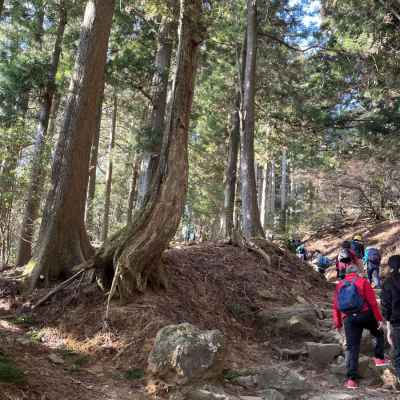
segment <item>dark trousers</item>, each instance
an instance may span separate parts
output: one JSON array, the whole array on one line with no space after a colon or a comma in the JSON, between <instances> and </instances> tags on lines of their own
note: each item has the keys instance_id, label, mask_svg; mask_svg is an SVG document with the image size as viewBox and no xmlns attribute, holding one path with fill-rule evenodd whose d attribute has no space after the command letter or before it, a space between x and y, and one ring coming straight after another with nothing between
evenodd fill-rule
<instances>
[{"instance_id":1,"label":"dark trousers","mask_svg":"<svg viewBox=\"0 0 400 400\"><path fill-rule=\"evenodd\" d=\"M366 329L375 337L375 343L374 356L380 359L384 359L384 334L382 330L378 330L378 324L372 312L368 311L363 313L355 314L347 316L344 320L344 324L347 348L346 361L347 377L353 379L358 379L358 367L360 346L363 330Z\"/></svg>"},{"instance_id":2,"label":"dark trousers","mask_svg":"<svg viewBox=\"0 0 400 400\"><path fill-rule=\"evenodd\" d=\"M368 261L367 268L368 279L370 283L374 283L376 288L381 288L381 285L379 273L379 265L375 265Z\"/></svg>"},{"instance_id":3,"label":"dark trousers","mask_svg":"<svg viewBox=\"0 0 400 400\"><path fill-rule=\"evenodd\" d=\"M392 324L391 328L393 344L394 348L393 352L394 358L394 365L396 372L397 377L400 379L400 326L393 326Z\"/></svg>"},{"instance_id":4,"label":"dark trousers","mask_svg":"<svg viewBox=\"0 0 400 400\"><path fill-rule=\"evenodd\" d=\"M339 280L343 280L345 277L346 273L345 269L339 270L340 269L335 270L337 271L337 279Z\"/></svg>"}]
</instances>

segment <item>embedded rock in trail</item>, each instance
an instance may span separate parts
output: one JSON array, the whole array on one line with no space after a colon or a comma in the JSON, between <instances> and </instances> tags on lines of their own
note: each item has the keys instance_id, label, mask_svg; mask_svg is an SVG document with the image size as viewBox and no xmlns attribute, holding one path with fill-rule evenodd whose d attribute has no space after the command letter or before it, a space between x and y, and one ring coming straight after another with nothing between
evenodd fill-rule
<instances>
[{"instance_id":1,"label":"embedded rock in trail","mask_svg":"<svg viewBox=\"0 0 400 400\"><path fill-rule=\"evenodd\" d=\"M262 310L257 315L257 322L260 328L270 334L283 334L295 337L309 337L318 338L322 336L317 328L317 322L319 317L317 309L313 305L307 304L296 304L289 307L285 307L273 310Z\"/></svg>"},{"instance_id":2,"label":"embedded rock in trail","mask_svg":"<svg viewBox=\"0 0 400 400\"><path fill-rule=\"evenodd\" d=\"M278 391L274 389L270 389L258 396L240 396L240 400L285 400L285 396L283 395Z\"/></svg>"},{"instance_id":3,"label":"embedded rock in trail","mask_svg":"<svg viewBox=\"0 0 400 400\"><path fill-rule=\"evenodd\" d=\"M308 352L309 358L315 363L320 366L325 366L331 363L337 356L341 354L342 350L342 346L338 344L326 344L311 342L306 342L305 344Z\"/></svg>"},{"instance_id":4,"label":"embedded rock in trail","mask_svg":"<svg viewBox=\"0 0 400 400\"><path fill-rule=\"evenodd\" d=\"M377 384L380 383L382 370L376 367L375 366L373 361L371 357L363 356L359 358L359 366L358 371L359 375L363 378L368 379L370 384L375 383ZM338 364L335 364L330 367L330 372L336 376L341 380L343 380L346 374L346 369L345 362L344 360Z\"/></svg>"},{"instance_id":5,"label":"embedded rock in trail","mask_svg":"<svg viewBox=\"0 0 400 400\"><path fill-rule=\"evenodd\" d=\"M331 393L321 394L313 397L308 400L359 400L360 398L359 394L350 394L341 392L337 392L335 393Z\"/></svg>"},{"instance_id":6,"label":"embedded rock in trail","mask_svg":"<svg viewBox=\"0 0 400 400\"><path fill-rule=\"evenodd\" d=\"M238 376L230 381L246 388L251 389L266 390L273 389L280 392L293 395L307 391L309 387L309 385L304 377L295 371L285 366L279 365L269 367L248 369L236 371Z\"/></svg>"},{"instance_id":7,"label":"embedded rock in trail","mask_svg":"<svg viewBox=\"0 0 400 400\"><path fill-rule=\"evenodd\" d=\"M221 332L217 330L207 331L202 331L187 322L179 325L170 325L163 328L157 333L154 346L148 358L148 371L154 376L169 382L173 382L180 385L190 383L196 381L213 378L218 376L222 373L225 350L224 338Z\"/></svg>"},{"instance_id":8,"label":"embedded rock in trail","mask_svg":"<svg viewBox=\"0 0 400 400\"><path fill-rule=\"evenodd\" d=\"M230 395L224 392L224 390L220 388L217 388L207 385L202 388L197 388L190 391L185 395L185 400L239 400L239 398L235 396Z\"/></svg>"}]
</instances>

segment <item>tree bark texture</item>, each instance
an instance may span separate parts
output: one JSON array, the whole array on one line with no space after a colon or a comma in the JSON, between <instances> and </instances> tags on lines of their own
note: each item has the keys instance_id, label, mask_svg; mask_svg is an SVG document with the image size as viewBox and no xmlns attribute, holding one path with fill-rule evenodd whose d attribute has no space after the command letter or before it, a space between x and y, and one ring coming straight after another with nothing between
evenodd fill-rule
<instances>
[{"instance_id":1,"label":"tree bark texture","mask_svg":"<svg viewBox=\"0 0 400 400\"><path fill-rule=\"evenodd\" d=\"M102 114L102 110L104 97L104 79L103 82L103 88L102 90L103 94L98 100L98 106L96 116L96 127L91 148L90 162L89 171L89 178L87 199L86 208L86 214L85 219L88 230L93 230L94 218L93 211L94 213L94 202L96 190L96 179L97 169L98 155L100 136Z\"/></svg>"},{"instance_id":2,"label":"tree bark texture","mask_svg":"<svg viewBox=\"0 0 400 400\"><path fill-rule=\"evenodd\" d=\"M114 93L113 98L113 103L112 122L110 132L110 137L108 151L108 158L109 156L108 165L106 178L105 193L105 200L102 231L102 238L103 243L107 238L109 227L109 217L111 201L112 178L113 170L113 155L115 140L116 129L117 113L118 102L116 93Z\"/></svg>"},{"instance_id":3,"label":"tree bark texture","mask_svg":"<svg viewBox=\"0 0 400 400\"><path fill-rule=\"evenodd\" d=\"M34 231L34 224L39 215L39 211L45 176L46 160L46 149L47 145L46 140L53 101L56 90L56 85L55 81L62 49L62 44L65 28L67 21L67 12L63 0L59 7L59 21L55 43L47 81L41 97L41 107L39 113L38 124L31 166L29 185L25 202L24 211L24 215L19 238L16 266L23 266L32 258L32 243ZM40 20L43 21L43 14Z\"/></svg>"},{"instance_id":4,"label":"tree bark texture","mask_svg":"<svg viewBox=\"0 0 400 400\"><path fill-rule=\"evenodd\" d=\"M84 217L91 145L96 127L96 117L98 106L98 100L102 94L105 63L109 37L114 9L114 0L88 0L81 31L80 42L70 87L64 119L54 157L52 169L52 187L47 197L40 230L38 244L35 249L32 260L27 264L25 272L29 289L36 287L42 275L44 284L48 284L50 280L57 279L68 273L70 268L88 259L93 254L84 225Z\"/></svg>"},{"instance_id":5,"label":"tree bark texture","mask_svg":"<svg viewBox=\"0 0 400 400\"><path fill-rule=\"evenodd\" d=\"M165 128L165 118L168 87L168 82L172 52L172 36L171 32L173 24L165 17L163 17L158 36L158 46L155 58L155 70L152 83L153 92L152 95L152 109L148 129L146 133L149 137L150 141L143 153L142 160L141 176L139 180L140 186L138 196L138 201L139 207L143 206L148 196L152 180L156 172L160 156L163 132Z\"/></svg>"},{"instance_id":6,"label":"tree bark texture","mask_svg":"<svg viewBox=\"0 0 400 400\"><path fill-rule=\"evenodd\" d=\"M254 161L254 139L255 117L255 91L256 69L257 35L257 8L255 0L247 0L247 48L242 112L243 122L243 128L241 131L241 162L240 166L241 184L242 216L242 228L243 234L246 238L257 237L264 237L264 233L261 226L257 197Z\"/></svg>"},{"instance_id":7,"label":"tree bark texture","mask_svg":"<svg viewBox=\"0 0 400 400\"><path fill-rule=\"evenodd\" d=\"M132 296L135 291L144 291L148 283L158 283L162 279L159 268L162 254L175 234L178 227L183 210L187 188L188 170L188 157L187 150L189 122L192 104L199 46L202 42L205 29L202 25L202 0L180 0L179 42L176 59L176 69L172 91L172 106L164 136L160 160L149 200L142 211L140 217L136 219L132 225L110 238L95 257L95 264L101 274L101 278L105 286L110 283L106 278L114 274L113 283L111 287L111 295L116 289L123 300Z\"/></svg>"},{"instance_id":8,"label":"tree bark texture","mask_svg":"<svg viewBox=\"0 0 400 400\"><path fill-rule=\"evenodd\" d=\"M141 159L139 155L137 153L136 155L133 162L132 171L132 176L131 181L128 198L127 220L127 224L128 226L132 224L133 211L135 207L135 205L137 201L138 185L139 169L141 163Z\"/></svg>"}]
</instances>

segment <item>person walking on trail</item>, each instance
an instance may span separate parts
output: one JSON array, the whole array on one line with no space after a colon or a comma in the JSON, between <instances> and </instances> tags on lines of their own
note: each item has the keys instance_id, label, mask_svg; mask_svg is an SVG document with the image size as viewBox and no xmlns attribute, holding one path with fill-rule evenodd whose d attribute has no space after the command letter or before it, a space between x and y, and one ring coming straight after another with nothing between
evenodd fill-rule
<instances>
[{"instance_id":1,"label":"person walking on trail","mask_svg":"<svg viewBox=\"0 0 400 400\"><path fill-rule=\"evenodd\" d=\"M361 235L358 234L354 236L352 241L351 242L351 249L355 254L358 259L362 260L364 257L365 250L363 241Z\"/></svg>"},{"instance_id":2,"label":"person walking on trail","mask_svg":"<svg viewBox=\"0 0 400 400\"><path fill-rule=\"evenodd\" d=\"M400 383L400 306L400 255L394 255L389 258L388 262L391 272L389 276L384 281L381 294L381 303L383 316L387 322L387 339L394 351L394 365L398 383Z\"/></svg>"},{"instance_id":3,"label":"person walking on trail","mask_svg":"<svg viewBox=\"0 0 400 400\"><path fill-rule=\"evenodd\" d=\"M344 326L346 341L346 372L347 380L344 386L351 389L358 389L358 366L360 346L363 330L366 329L375 337L374 361L376 366L384 366L388 365L388 361L384 358L384 345L383 318L377 303L375 293L367 279L358 275L358 266L351 264L347 267L345 279L339 282L336 287L333 302L333 318L336 329L341 331L343 324Z\"/></svg>"},{"instance_id":4,"label":"person walking on trail","mask_svg":"<svg viewBox=\"0 0 400 400\"><path fill-rule=\"evenodd\" d=\"M381 261L381 255L379 249L372 247L368 247L365 251L364 260L363 260L367 270L368 279L371 284L373 283L375 288L381 289L380 273L379 273Z\"/></svg>"},{"instance_id":5,"label":"person walking on trail","mask_svg":"<svg viewBox=\"0 0 400 400\"><path fill-rule=\"evenodd\" d=\"M312 263L317 271L321 273L323 276L325 273L327 268L329 268L332 263L331 259L327 258L329 257L323 255L320 250L315 250L313 254L313 258Z\"/></svg>"},{"instance_id":6,"label":"person walking on trail","mask_svg":"<svg viewBox=\"0 0 400 400\"><path fill-rule=\"evenodd\" d=\"M339 253L336 259L336 265L337 279L344 279L346 273L346 269L350 264L354 264L359 265L360 262L353 251L351 249L351 243L348 241L344 241L339 249Z\"/></svg>"},{"instance_id":7,"label":"person walking on trail","mask_svg":"<svg viewBox=\"0 0 400 400\"><path fill-rule=\"evenodd\" d=\"M307 260L306 259L306 250L304 244L300 244L296 249L296 253L299 258L303 261Z\"/></svg>"}]
</instances>

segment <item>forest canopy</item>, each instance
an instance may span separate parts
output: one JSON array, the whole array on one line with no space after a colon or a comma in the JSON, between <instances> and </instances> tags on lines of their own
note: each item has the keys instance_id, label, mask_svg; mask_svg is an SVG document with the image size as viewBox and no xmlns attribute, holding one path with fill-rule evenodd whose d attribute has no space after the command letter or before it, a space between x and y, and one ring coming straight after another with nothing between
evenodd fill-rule
<instances>
[{"instance_id":1,"label":"forest canopy","mask_svg":"<svg viewBox=\"0 0 400 400\"><path fill-rule=\"evenodd\" d=\"M398 219L400 186L398 135L400 120L399 54L400 48L400 1L368 0L226 0L214 1L184 0L112 1L34 0L28 1L0 0L0 266L25 265L30 287L68 275L69 268L91 261L101 273L103 284L110 285L112 280L125 295L142 288L160 272L153 265L171 240L204 240L231 239L234 231L241 231L246 238L301 235L346 218Z\"/></svg>"}]
</instances>

